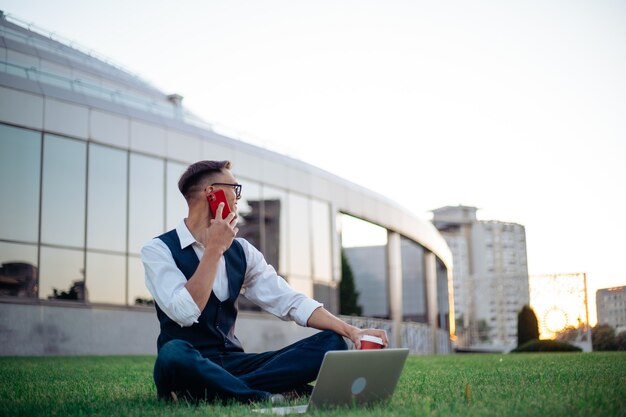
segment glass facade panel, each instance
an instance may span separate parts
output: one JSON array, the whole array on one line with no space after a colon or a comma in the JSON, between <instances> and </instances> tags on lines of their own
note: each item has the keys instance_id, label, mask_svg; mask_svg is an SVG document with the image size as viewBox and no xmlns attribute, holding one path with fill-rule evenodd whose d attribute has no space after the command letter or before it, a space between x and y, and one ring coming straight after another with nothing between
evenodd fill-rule
<instances>
[{"instance_id":1,"label":"glass facade panel","mask_svg":"<svg viewBox=\"0 0 626 417\"><path fill-rule=\"evenodd\" d=\"M71 81L73 78L72 73L72 69L66 65L60 65L47 60L41 59L39 66L40 73L39 74L41 80L47 84L50 84L63 89L71 89Z\"/></svg>"},{"instance_id":2,"label":"glass facade panel","mask_svg":"<svg viewBox=\"0 0 626 417\"><path fill-rule=\"evenodd\" d=\"M79 250L64 249L45 247L41 247L40 260L40 284L39 297L43 299L54 299L87 301L84 283L84 252Z\"/></svg>"},{"instance_id":3,"label":"glass facade panel","mask_svg":"<svg viewBox=\"0 0 626 417\"><path fill-rule=\"evenodd\" d=\"M127 204L127 160L128 156L127 152L92 144L89 150L89 164L88 185L87 248L126 252Z\"/></svg>"},{"instance_id":4,"label":"glass facade panel","mask_svg":"<svg viewBox=\"0 0 626 417\"><path fill-rule=\"evenodd\" d=\"M288 269L291 283L291 275L297 275L304 277L311 277L312 272L311 257L311 241L309 200L299 195L291 193L288 200L289 204L288 216L289 220L288 227L289 238L288 242L289 254Z\"/></svg>"},{"instance_id":5,"label":"glass facade panel","mask_svg":"<svg viewBox=\"0 0 626 417\"><path fill-rule=\"evenodd\" d=\"M42 202L42 231L41 238L43 243L77 247L84 247L85 235L86 154L86 143L51 135L45 135L44 140Z\"/></svg>"},{"instance_id":6,"label":"glass facade panel","mask_svg":"<svg viewBox=\"0 0 626 417\"><path fill-rule=\"evenodd\" d=\"M0 125L0 193L3 197L0 201L0 239L37 243L38 239L39 227L39 206L41 147L41 133L32 131Z\"/></svg>"},{"instance_id":7,"label":"glass facade panel","mask_svg":"<svg viewBox=\"0 0 626 417\"><path fill-rule=\"evenodd\" d=\"M263 245L264 221L263 212L264 206L261 194L261 187L256 182L239 180L243 184L242 191L242 196L237 205L239 231L238 236L245 239L258 249L263 252Z\"/></svg>"},{"instance_id":8,"label":"glass facade panel","mask_svg":"<svg viewBox=\"0 0 626 417\"><path fill-rule=\"evenodd\" d=\"M244 238L263 253L263 214L263 201L261 197L261 189L260 185L252 181L238 179L238 182L242 183L242 197L237 203L238 222L237 226L239 227L238 237ZM261 309L241 295L238 301L240 310L253 310L257 311Z\"/></svg>"},{"instance_id":9,"label":"glass facade panel","mask_svg":"<svg viewBox=\"0 0 626 417\"><path fill-rule=\"evenodd\" d=\"M313 283L311 279L307 277L295 276L289 276L289 284L294 290L304 294L309 297L313 298Z\"/></svg>"},{"instance_id":10,"label":"glass facade panel","mask_svg":"<svg viewBox=\"0 0 626 417\"><path fill-rule=\"evenodd\" d=\"M152 305L152 298L145 286L143 267L137 255L143 244L163 231L175 227L187 212L187 206L177 187L177 181L187 165L97 144L0 124L0 192L7 197L0 202L0 270L0 296L37 297L44 299L80 300L107 304ZM240 178L243 187L242 199L238 203L240 236L246 239L263 253L269 263L297 290L319 299L332 311L337 311L338 288L333 284L333 243L337 236L332 228L330 203ZM364 316L389 318L386 247L387 230L371 223L342 214L338 224L341 230L342 248L353 270L358 301ZM426 308L423 258L424 250L418 243L402 238L404 320L426 321ZM448 328L448 306L447 273L442 263L437 261L439 327ZM244 305L242 309L255 309Z\"/></svg>"},{"instance_id":11,"label":"glass facade panel","mask_svg":"<svg viewBox=\"0 0 626 417\"><path fill-rule=\"evenodd\" d=\"M131 153L130 161L129 215L128 248L130 253L138 254L142 246L150 239L161 234L164 230L164 160Z\"/></svg>"},{"instance_id":12,"label":"glass facade panel","mask_svg":"<svg viewBox=\"0 0 626 417\"><path fill-rule=\"evenodd\" d=\"M342 247L387 246L387 230L384 228L364 220L345 214L338 215L338 226L340 230Z\"/></svg>"},{"instance_id":13,"label":"glass facade panel","mask_svg":"<svg viewBox=\"0 0 626 417\"><path fill-rule=\"evenodd\" d=\"M358 295L357 304L362 307L362 316L389 318L389 311L387 267L387 231L381 227L357 218L342 214L339 218L341 231L342 249L353 273L355 288Z\"/></svg>"},{"instance_id":14,"label":"glass facade panel","mask_svg":"<svg viewBox=\"0 0 626 417\"><path fill-rule=\"evenodd\" d=\"M90 302L116 304L125 304L126 300L126 256L87 252L86 265L86 284Z\"/></svg>"},{"instance_id":15,"label":"glass facade panel","mask_svg":"<svg viewBox=\"0 0 626 417\"><path fill-rule=\"evenodd\" d=\"M188 213L188 208L185 200L178 188L178 180L187 167L186 165L168 161L166 167L166 230L174 229L182 219L186 217Z\"/></svg>"},{"instance_id":16,"label":"glass facade panel","mask_svg":"<svg viewBox=\"0 0 626 417\"><path fill-rule=\"evenodd\" d=\"M39 59L35 56L23 54L15 51L11 49L7 50L5 48L4 52L6 53L6 58L5 62L9 62L14 65L24 68L29 69L33 67L37 68L39 65Z\"/></svg>"},{"instance_id":17,"label":"glass facade panel","mask_svg":"<svg viewBox=\"0 0 626 417\"><path fill-rule=\"evenodd\" d=\"M329 311L334 314L340 314L339 305L339 298L338 288L325 284L313 283L313 298L323 304L325 308Z\"/></svg>"},{"instance_id":18,"label":"glass facade panel","mask_svg":"<svg viewBox=\"0 0 626 417\"><path fill-rule=\"evenodd\" d=\"M449 296L448 285L447 270L444 264L438 258L436 261L437 288L438 316L438 324L439 328L450 330L449 315Z\"/></svg>"},{"instance_id":19,"label":"glass facade panel","mask_svg":"<svg viewBox=\"0 0 626 417\"><path fill-rule=\"evenodd\" d=\"M402 276L403 314L403 320L410 321L428 323L427 315L426 296L424 265L424 251L423 247L407 238L401 237Z\"/></svg>"},{"instance_id":20,"label":"glass facade panel","mask_svg":"<svg viewBox=\"0 0 626 417\"><path fill-rule=\"evenodd\" d=\"M316 281L332 282L332 246L330 206L326 203L316 200L311 200L311 207L312 250L313 264L313 276Z\"/></svg>"},{"instance_id":21,"label":"glass facade panel","mask_svg":"<svg viewBox=\"0 0 626 417\"><path fill-rule=\"evenodd\" d=\"M287 238L287 195L284 191L270 187L263 187L262 191L263 203L263 219L264 243L262 251L268 263L273 266L282 276L286 276L287 266L287 249L288 245Z\"/></svg>"},{"instance_id":22,"label":"glass facade panel","mask_svg":"<svg viewBox=\"0 0 626 417\"><path fill-rule=\"evenodd\" d=\"M153 299L145 285L144 269L142 264L140 258L132 256L128 256L128 278L127 305L152 305Z\"/></svg>"},{"instance_id":23,"label":"glass facade panel","mask_svg":"<svg viewBox=\"0 0 626 417\"><path fill-rule=\"evenodd\" d=\"M37 245L19 244L0 242L0 296L10 296L34 298L38 296Z\"/></svg>"}]
</instances>

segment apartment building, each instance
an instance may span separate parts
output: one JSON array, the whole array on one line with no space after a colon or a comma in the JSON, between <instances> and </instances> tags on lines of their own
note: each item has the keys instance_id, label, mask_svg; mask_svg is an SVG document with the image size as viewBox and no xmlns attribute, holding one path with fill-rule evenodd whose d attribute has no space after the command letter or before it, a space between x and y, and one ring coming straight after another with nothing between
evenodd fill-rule
<instances>
[{"instance_id":1,"label":"apartment building","mask_svg":"<svg viewBox=\"0 0 626 417\"><path fill-rule=\"evenodd\" d=\"M517 314L525 304L529 304L529 291L525 228L519 224L496 221L478 221L476 214L478 208L458 205L439 208L433 211L433 223L447 242L453 255L454 281L453 285L454 305L458 343L460 347L482 347L501 350L507 350L515 346L517 339Z\"/></svg>"},{"instance_id":2,"label":"apartment building","mask_svg":"<svg viewBox=\"0 0 626 417\"><path fill-rule=\"evenodd\" d=\"M598 324L607 324L615 328L617 333L622 331L626 331L626 286L619 286L621 287L616 287L601 289L596 292L597 318Z\"/></svg>"}]
</instances>

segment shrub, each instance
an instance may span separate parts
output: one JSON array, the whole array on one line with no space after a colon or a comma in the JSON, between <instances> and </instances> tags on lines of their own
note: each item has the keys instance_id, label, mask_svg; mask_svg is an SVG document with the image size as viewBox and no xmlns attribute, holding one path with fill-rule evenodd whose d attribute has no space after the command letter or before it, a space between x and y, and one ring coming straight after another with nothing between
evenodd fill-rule
<instances>
[{"instance_id":1,"label":"shrub","mask_svg":"<svg viewBox=\"0 0 626 417\"><path fill-rule=\"evenodd\" d=\"M524 305L518 315L517 335L518 339L518 347L521 346L530 341L539 339L539 330L538 321L535 313L530 306Z\"/></svg>"},{"instance_id":2,"label":"shrub","mask_svg":"<svg viewBox=\"0 0 626 417\"><path fill-rule=\"evenodd\" d=\"M626 331L623 331L618 334L617 335L615 339L617 347L617 350L626 350Z\"/></svg>"},{"instance_id":3,"label":"shrub","mask_svg":"<svg viewBox=\"0 0 626 417\"><path fill-rule=\"evenodd\" d=\"M610 351L617 350L616 340L615 333L615 329L611 326L607 324L598 324L592 328L592 345L594 351Z\"/></svg>"},{"instance_id":4,"label":"shrub","mask_svg":"<svg viewBox=\"0 0 626 417\"><path fill-rule=\"evenodd\" d=\"M582 349L569 343L560 341L552 340L532 340L512 350L511 353L530 352L581 352Z\"/></svg>"}]
</instances>

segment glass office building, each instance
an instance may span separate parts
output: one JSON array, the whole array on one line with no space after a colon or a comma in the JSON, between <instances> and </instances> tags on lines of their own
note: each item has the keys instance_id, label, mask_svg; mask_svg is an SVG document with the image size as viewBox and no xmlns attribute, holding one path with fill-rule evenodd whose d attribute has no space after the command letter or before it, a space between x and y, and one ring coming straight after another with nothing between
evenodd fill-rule
<instances>
[{"instance_id":1,"label":"glass office building","mask_svg":"<svg viewBox=\"0 0 626 417\"><path fill-rule=\"evenodd\" d=\"M0 304L3 339L11 335L12 341L0 354L31 353L75 353L62 341L82 339L97 320L99 337L133 338L133 323L148 314L155 323L151 298L145 286L139 250L147 240L174 227L186 214L185 203L177 188L177 180L188 164L203 159L230 160L244 193L240 205L240 233L264 253L267 259L294 288L322 302L331 312L340 313L339 284L341 279L342 217L360 219L383 230L387 238L374 258L377 284L370 291L362 274L354 274L363 299L377 295L373 316L396 324L409 320L429 327L450 342L451 253L442 237L429 222L416 217L390 200L306 163L221 135L185 109L180 95L167 95L124 70L1 15L0 20L0 236ZM45 348L21 349L33 337ZM254 306L243 301L240 307L256 315ZM96 347L84 352L109 353ZM79 321L89 315L91 323ZM136 352L122 349L112 353Z\"/></svg>"}]
</instances>

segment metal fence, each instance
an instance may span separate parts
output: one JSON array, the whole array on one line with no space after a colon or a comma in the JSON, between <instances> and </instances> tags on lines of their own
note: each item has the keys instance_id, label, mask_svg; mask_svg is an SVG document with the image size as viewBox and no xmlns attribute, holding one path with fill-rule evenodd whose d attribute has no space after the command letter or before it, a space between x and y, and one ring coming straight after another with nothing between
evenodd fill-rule
<instances>
[{"instance_id":1,"label":"metal fence","mask_svg":"<svg viewBox=\"0 0 626 417\"><path fill-rule=\"evenodd\" d=\"M436 353L433 349L433 331L429 325L423 323L409 322L402 322L400 329L400 346L395 346L395 337L393 323L391 320L353 316L341 316L341 319L352 325L361 328L373 328L384 329L387 333L389 341L389 347L404 347L409 348L411 354L447 354L452 353L452 349L449 332L438 328L434 331L437 344L437 348Z\"/></svg>"}]
</instances>

